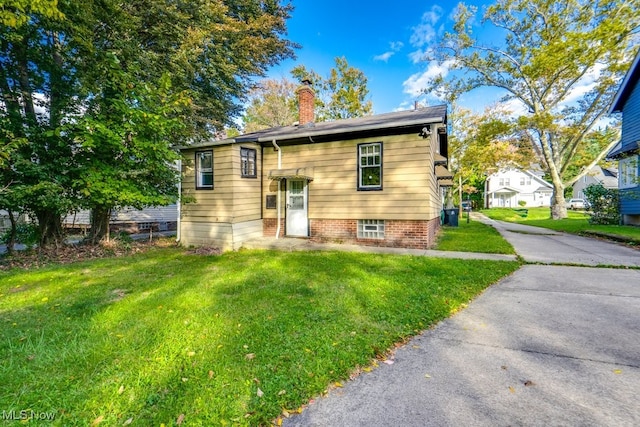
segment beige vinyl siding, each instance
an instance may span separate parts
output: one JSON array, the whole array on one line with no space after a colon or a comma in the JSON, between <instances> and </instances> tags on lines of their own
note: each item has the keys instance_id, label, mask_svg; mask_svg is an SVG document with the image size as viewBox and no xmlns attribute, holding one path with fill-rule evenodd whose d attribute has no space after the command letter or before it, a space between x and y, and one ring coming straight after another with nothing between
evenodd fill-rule
<instances>
[{"instance_id":1,"label":"beige vinyl siding","mask_svg":"<svg viewBox=\"0 0 640 427\"><path fill-rule=\"evenodd\" d=\"M200 222L236 223L261 220L260 173L260 162L261 151L258 144L236 144L194 149L184 151L183 168L182 193L183 199L188 202L182 204L181 217L183 221ZM212 190L195 190L194 152L209 149L213 150L213 169L214 181ZM256 163L258 178L242 178L240 164L240 147L256 149L257 155Z\"/></svg>"},{"instance_id":2,"label":"beige vinyl siding","mask_svg":"<svg viewBox=\"0 0 640 427\"><path fill-rule=\"evenodd\" d=\"M427 220L440 216L440 203L438 190L433 173L433 158L436 133L434 132L430 139L424 139L416 135L402 135L361 139L346 141L288 146L281 146L282 154L282 168L312 167L314 171L314 180L309 183L309 218L328 219L376 219ZM383 190L358 191L357 174L358 144L382 142ZM265 148L264 153L264 173L277 168L277 152ZM277 183L265 179L263 185L264 194L276 194ZM276 210L263 209L264 218L276 218ZM281 202L283 210L286 203L284 193Z\"/></svg>"}]
</instances>

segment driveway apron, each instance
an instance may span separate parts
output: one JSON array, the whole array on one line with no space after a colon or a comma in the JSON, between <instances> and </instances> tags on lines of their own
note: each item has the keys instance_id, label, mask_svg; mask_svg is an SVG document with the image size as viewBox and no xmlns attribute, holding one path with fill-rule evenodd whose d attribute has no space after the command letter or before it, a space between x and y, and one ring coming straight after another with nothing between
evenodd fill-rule
<instances>
[{"instance_id":1,"label":"driveway apron","mask_svg":"<svg viewBox=\"0 0 640 427\"><path fill-rule=\"evenodd\" d=\"M640 425L640 269L581 267L572 264L640 266L640 252L618 245L541 229L535 230L490 221L512 245L519 255L535 265L527 265L488 289L465 309L418 336L396 351L390 361L329 392L327 397L317 399L301 413L285 420L283 426L458 426L462 425L477 426L631 426Z\"/></svg>"}]
</instances>

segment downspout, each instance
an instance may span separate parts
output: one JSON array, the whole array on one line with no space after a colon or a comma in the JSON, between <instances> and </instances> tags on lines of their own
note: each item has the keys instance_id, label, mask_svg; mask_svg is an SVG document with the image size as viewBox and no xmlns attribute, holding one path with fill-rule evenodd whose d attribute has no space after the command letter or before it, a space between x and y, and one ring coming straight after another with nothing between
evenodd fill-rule
<instances>
[{"instance_id":1,"label":"downspout","mask_svg":"<svg viewBox=\"0 0 640 427\"><path fill-rule=\"evenodd\" d=\"M179 243L181 238L181 192L182 170L182 160L177 160L178 165L178 170L180 174L180 178L178 182L178 189L177 212L177 221L176 238L176 242Z\"/></svg>"},{"instance_id":2,"label":"downspout","mask_svg":"<svg viewBox=\"0 0 640 427\"><path fill-rule=\"evenodd\" d=\"M280 226L281 220L281 179L278 179L277 200L277 221L276 234L275 238L278 239L280 234L281 224ZM278 169L281 169L281 150L274 138L271 142L274 148L278 153L278 163L277 165Z\"/></svg>"}]
</instances>

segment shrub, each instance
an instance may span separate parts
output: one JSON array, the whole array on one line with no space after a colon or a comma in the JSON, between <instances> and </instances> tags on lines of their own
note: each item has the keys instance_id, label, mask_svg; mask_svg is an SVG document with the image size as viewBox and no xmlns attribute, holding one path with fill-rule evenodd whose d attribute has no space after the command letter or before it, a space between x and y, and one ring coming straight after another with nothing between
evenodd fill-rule
<instances>
[{"instance_id":1,"label":"shrub","mask_svg":"<svg viewBox=\"0 0 640 427\"><path fill-rule=\"evenodd\" d=\"M19 223L16 227L16 243L20 243L26 245L30 249L39 242L40 238L39 232L38 228L36 224L24 223ZM6 230L0 237L0 242L7 244L9 243L11 232L11 230Z\"/></svg>"},{"instance_id":2,"label":"shrub","mask_svg":"<svg viewBox=\"0 0 640 427\"><path fill-rule=\"evenodd\" d=\"M518 205L522 207L525 207L527 203L525 202L527 201L521 200L519 202L518 200Z\"/></svg>"},{"instance_id":3,"label":"shrub","mask_svg":"<svg viewBox=\"0 0 640 427\"><path fill-rule=\"evenodd\" d=\"M589 220L589 224L604 224L615 225L620 223L619 200L619 193L618 189L607 189L601 184L591 184L584 191L585 196L591 207L592 214Z\"/></svg>"}]
</instances>

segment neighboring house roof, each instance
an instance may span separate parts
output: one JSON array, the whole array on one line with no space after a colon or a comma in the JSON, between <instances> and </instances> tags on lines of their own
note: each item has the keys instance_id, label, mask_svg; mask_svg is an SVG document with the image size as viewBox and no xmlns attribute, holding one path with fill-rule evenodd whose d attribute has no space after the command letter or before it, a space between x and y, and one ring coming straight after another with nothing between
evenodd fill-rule
<instances>
[{"instance_id":1,"label":"neighboring house roof","mask_svg":"<svg viewBox=\"0 0 640 427\"><path fill-rule=\"evenodd\" d=\"M623 111L624 107L635 87L640 79L640 49L620 86L612 104L609 110L609 114ZM622 144L622 139L611 149L607 155L607 159L615 159L621 155L635 151L639 149L638 145L630 144Z\"/></svg>"},{"instance_id":2,"label":"neighboring house roof","mask_svg":"<svg viewBox=\"0 0 640 427\"><path fill-rule=\"evenodd\" d=\"M503 186L493 191L489 192L489 194L496 193L496 194L507 193L518 193L521 191L512 187L507 186Z\"/></svg>"},{"instance_id":3,"label":"neighboring house roof","mask_svg":"<svg viewBox=\"0 0 640 427\"><path fill-rule=\"evenodd\" d=\"M635 86L635 84L640 78L640 50L639 50L616 95L608 113L611 114L617 112L621 112L632 91Z\"/></svg>"},{"instance_id":4,"label":"neighboring house roof","mask_svg":"<svg viewBox=\"0 0 640 427\"><path fill-rule=\"evenodd\" d=\"M542 186L535 190L537 192L552 192L552 189L547 186Z\"/></svg>"},{"instance_id":5,"label":"neighboring house roof","mask_svg":"<svg viewBox=\"0 0 640 427\"><path fill-rule=\"evenodd\" d=\"M218 141L196 144L186 148L246 142L265 142L289 140L305 140L311 142L323 142L342 139L346 136L356 137L388 135L413 132L423 127L430 132L436 131L426 127L432 123L446 123L447 117L447 105L438 105L418 109L326 122L311 123L304 125L296 125L271 128Z\"/></svg>"}]
</instances>

